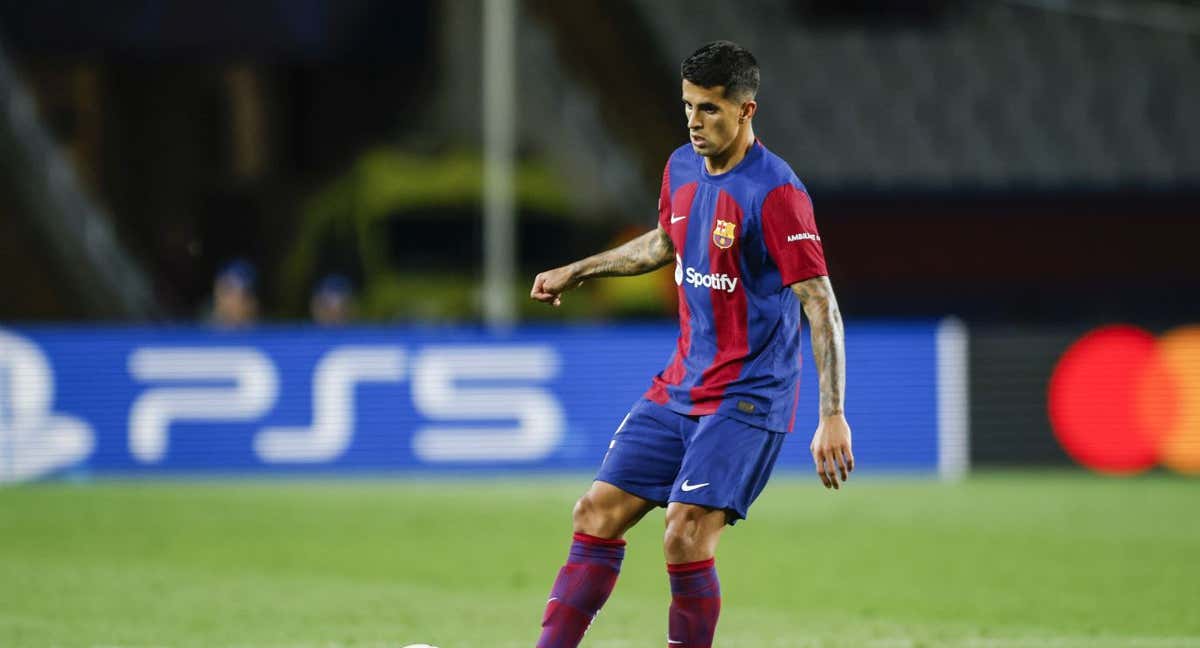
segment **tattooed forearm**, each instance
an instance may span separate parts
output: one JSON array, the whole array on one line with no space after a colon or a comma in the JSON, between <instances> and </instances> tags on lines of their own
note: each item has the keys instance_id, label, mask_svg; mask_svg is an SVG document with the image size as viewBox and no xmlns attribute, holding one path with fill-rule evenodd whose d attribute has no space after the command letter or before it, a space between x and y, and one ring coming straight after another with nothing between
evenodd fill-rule
<instances>
[{"instance_id":1,"label":"tattooed forearm","mask_svg":"<svg viewBox=\"0 0 1200 648\"><path fill-rule=\"evenodd\" d=\"M599 277L636 275L658 269L672 260L674 251L672 243L666 232L660 227L620 246L576 262L572 266L574 276L580 280Z\"/></svg>"},{"instance_id":2,"label":"tattooed forearm","mask_svg":"<svg viewBox=\"0 0 1200 648\"><path fill-rule=\"evenodd\" d=\"M791 285L792 289L801 301L806 315L810 323L812 347L820 385L820 415L825 416L844 415L845 363L843 326L835 295L827 277L817 277Z\"/></svg>"}]
</instances>

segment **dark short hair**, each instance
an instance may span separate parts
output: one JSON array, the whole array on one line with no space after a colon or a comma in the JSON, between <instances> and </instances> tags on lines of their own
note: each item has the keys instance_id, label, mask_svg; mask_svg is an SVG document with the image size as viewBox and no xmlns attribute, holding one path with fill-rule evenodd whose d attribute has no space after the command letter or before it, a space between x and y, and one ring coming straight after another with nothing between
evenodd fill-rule
<instances>
[{"instance_id":1,"label":"dark short hair","mask_svg":"<svg viewBox=\"0 0 1200 648\"><path fill-rule=\"evenodd\" d=\"M755 57L746 49L730 41L714 41L703 46L686 58L681 65L682 78L694 84L707 88L723 86L726 97L738 97L747 96L751 99L756 95L760 81L760 71Z\"/></svg>"}]
</instances>

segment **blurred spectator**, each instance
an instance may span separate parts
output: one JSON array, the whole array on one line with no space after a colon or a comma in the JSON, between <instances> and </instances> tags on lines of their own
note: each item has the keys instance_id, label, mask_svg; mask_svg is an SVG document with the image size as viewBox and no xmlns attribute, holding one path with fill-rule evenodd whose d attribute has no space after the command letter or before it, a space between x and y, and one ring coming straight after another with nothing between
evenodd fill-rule
<instances>
[{"instance_id":1,"label":"blurred spectator","mask_svg":"<svg viewBox=\"0 0 1200 648\"><path fill-rule=\"evenodd\" d=\"M218 273L214 281L212 323L220 327L237 328L252 326L257 321L259 306L256 294L257 271L251 263L243 259L236 259L223 267Z\"/></svg>"},{"instance_id":2,"label":"blurred spectator","mask_svg":"<svg viewBox=\"0 0 1200 648\"><path fill-rule=\"evenodd\" d=\"M347 324L353 319L353 288L351 282L345 276L337 274L331 274L326 276L318 283L313 292L310 302L310 309L312 320L319 325L326 326L339 326Z\"/></svg>"}]
</instances>

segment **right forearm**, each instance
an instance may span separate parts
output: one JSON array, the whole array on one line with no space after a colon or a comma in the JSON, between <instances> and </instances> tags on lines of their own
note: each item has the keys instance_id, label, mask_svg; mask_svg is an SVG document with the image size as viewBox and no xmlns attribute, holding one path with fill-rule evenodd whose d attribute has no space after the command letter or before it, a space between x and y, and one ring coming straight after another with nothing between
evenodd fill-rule
<instances>
[{"instance_id":1,"label":"right forearm","mask_svg":"<svg viewBox=\"0 0 1200 648\"><path fill-rule=\"evenodd\" d=\"M844 415L845 382L845 358L843 325L836 297L828 277L820 276L792 284L792 289L801 301L806 316L810 323L812 349L818 377L819 391L819 410L822 417Z\"/></svg>"},{"instance_id":2,"label":"right forearm","mask_svg":"<svg viewBox=\"0 0 1200 648\"><path fill-rule=\"evenodd\" d=\"M581 280L600 277L637 275L657 269L670 262L673 251L669 240L661 229L655 229L618 247L575 262L570 267L575 278Z\"/></svg>"}]
</instances>

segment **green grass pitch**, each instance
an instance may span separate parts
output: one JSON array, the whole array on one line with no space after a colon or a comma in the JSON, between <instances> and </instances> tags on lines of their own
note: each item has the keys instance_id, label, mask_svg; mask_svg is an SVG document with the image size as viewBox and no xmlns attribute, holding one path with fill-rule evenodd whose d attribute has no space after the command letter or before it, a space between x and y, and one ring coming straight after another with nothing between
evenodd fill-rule
<instances>
[{"instance_id":1,"label":"green grass pitch","mask_svg":"<svg viewBox=\"0 0 1200 648\"><path fill-rule=\"evenodd\" d=\"M0 647L194 647L285 648L396 647L423 642L446 648L533 648L546 595L570 541L570 505L587 484L587 477L574 478L437 480L51 483L0 489ZM776 478L744 522L726 532L718 558L724 605L715 645L725 648L970 646L975 648L1133 646L1153 648L1200 646L1200 481L1162 476L1111 480L1077 473L991 473L951 485L923 479L861 479L839 492L827 492L806 475ZM582 645L593 648L664 647L668 592L661 551L662 511L652 513L631 533L622 579Z\"/></svg>"}]
</instances>

